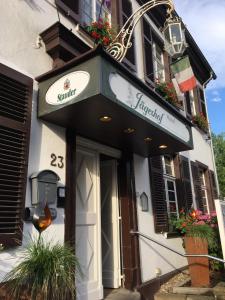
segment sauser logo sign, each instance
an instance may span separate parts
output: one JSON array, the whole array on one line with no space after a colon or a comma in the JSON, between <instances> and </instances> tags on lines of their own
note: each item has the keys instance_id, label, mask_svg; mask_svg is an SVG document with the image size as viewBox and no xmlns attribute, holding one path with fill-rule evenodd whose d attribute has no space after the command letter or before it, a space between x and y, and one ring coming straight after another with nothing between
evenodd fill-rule
<instances>
[{"instance_id":1,"label":"sauser logo sign","mask_svg":"<svg viewBox=\"0 0 225 300\"><path fill-rule=\"evenodd\" d=\"M69 97L75 96L76 94L76 90L78 89L74 88L76 89L70 89L70 86L71 84L69 79L66 79L65 83L64 81L64 85L63 87L66 92L58 94L58 102L61 102Z\"/></svg>"},{"instance_id":2,"label":"sauser logo sign","mask_svg":"<svg viewBox=\"0 0 225 300\"><path fill-rule=\"evenodd\" d=\"M73 100L81 94L85 90L89 83L90 79L90 75L88 72L84 71L77 71L75 72L71 72L57 80L50 86L46 94L46 95L45 99L48 104L53 105L61 105Z\"/></svg>"}]
</instances>

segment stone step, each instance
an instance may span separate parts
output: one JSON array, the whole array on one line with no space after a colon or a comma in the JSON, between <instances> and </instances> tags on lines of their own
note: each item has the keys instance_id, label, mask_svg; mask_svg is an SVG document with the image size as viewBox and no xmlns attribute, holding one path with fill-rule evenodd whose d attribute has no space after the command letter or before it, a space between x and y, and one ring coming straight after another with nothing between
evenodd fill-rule
<instances>
[{"instance_id":1,"label":"stone step","mask_svg":"<svg viewBox=\"0 0 225 300\"><path fill-rule=\"evenodd\" d=\"M107 300L140 300L141 298L140 293L136 292L134 292L121 288L119 289L114 289L110 291L108 295L103 299Z\"/></svg>"},{"instance_id":2,"label":"stone step","mask_svg":"<svg viewBox=\"0 0 225 300\"><path fill-rule=\"evenodd\" d=\"M195 295L177 294L161 294L157 293L154 298L156 300L215 300L215 299L214 295L209 296L203 295ZM221 299L217 298L217 299L222 300L224 299Z\"/></svg>"}]
</instances>

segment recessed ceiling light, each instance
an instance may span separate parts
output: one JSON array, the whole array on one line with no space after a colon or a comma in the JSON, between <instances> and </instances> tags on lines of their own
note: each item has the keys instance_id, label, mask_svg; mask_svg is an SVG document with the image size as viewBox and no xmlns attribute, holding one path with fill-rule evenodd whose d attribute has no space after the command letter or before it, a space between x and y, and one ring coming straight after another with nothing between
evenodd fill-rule
<instances>
[{"instance_id":1,"label":"recessed ceiling light","mask_svg":"<svg viewBox=\"0 0 225 300\"><path fill-rule=\"evenodd\" d=\"M125 130L124 128L124 133L125 133L129 134L134 132L136 130L133 128L126 128Z\"/></svg>"},{"instance_id":2,"label":"recessed ceiling light","mask_svg":"<svg viewBox=\"0 0 225 300\"><path fill-rule=\"evenodd\" d=\"M169 146L165 145L160 145L159 148L161 149L165 149Z\"/></svg>"},{"instance_id":3,"label":"recessed ceiling light","mask_svg":"<svg viewBox=\"0 0 225 300\"><path fill-rule=\"evenodd\" d=\"M145 143L146 142L149 142L153 140L151 139L153 138L148 137L144 138Z\"/></svg>"},{"instance_id":4,"label":"recessed ceiling light","mask_svg":"<svg viewBox=\"0 0 225 300\"><path fill-rule=\"evenodd\" d=\"M101 117L98 119L102 122L109 122L113 119L109 116L106 115Z\"/></svg>"}]
</instances>

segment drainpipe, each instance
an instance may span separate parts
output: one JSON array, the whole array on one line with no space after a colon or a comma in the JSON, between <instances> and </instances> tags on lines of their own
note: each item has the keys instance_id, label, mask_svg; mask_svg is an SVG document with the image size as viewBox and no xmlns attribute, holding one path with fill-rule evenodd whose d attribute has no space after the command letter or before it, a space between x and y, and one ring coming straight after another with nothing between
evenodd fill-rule
<instances>
[{"instance_id":1,"label":"drainpipe","mask_svg":"<svg viewBox=\"0 0 225 300\"><path fill-rule=\"evenodd\" d=\"M219 186L217 172L215 160L215 157L213 147L211 131L211 126L209 122L209 133L210 141L210 145L212 156L213 163L215 174L215 179L218 192L218 195L220 195L220 191ZM205 90L208 83L213 79L215 80L216 78L215 74L211 71L210 73L210 77L203 83L203 89L204 97L206 100L206 95ZM206 111L208 117L208 108L206 104Z\"/></svg>"}]
</instances>

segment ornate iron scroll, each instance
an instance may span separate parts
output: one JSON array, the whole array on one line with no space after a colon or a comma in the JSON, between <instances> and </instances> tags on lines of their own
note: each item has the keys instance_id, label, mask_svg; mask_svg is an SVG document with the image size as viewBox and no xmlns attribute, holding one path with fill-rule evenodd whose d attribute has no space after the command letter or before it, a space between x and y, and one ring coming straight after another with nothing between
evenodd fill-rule
<instances>
[{"instance_id":1,"label":"ornate iron scroll","mask_svg":"<svg viewBox=\"0 0 225 300\"><path fill-rule=\"evenodd\" d=\"M168 14L171 16L173 9L174 11L174 6L172 0L153 0L149 1L145 4L141 6L138 10L131 15L115 38L112 42L107 48L107 52L111 54L117 61L121 62L125 56L127 52L127 51L132 45L131 38L136 25L139 21L142 16L148 11L156 6L161 5L167 5L168 7Z\"/></svg>"}]
</instances>

